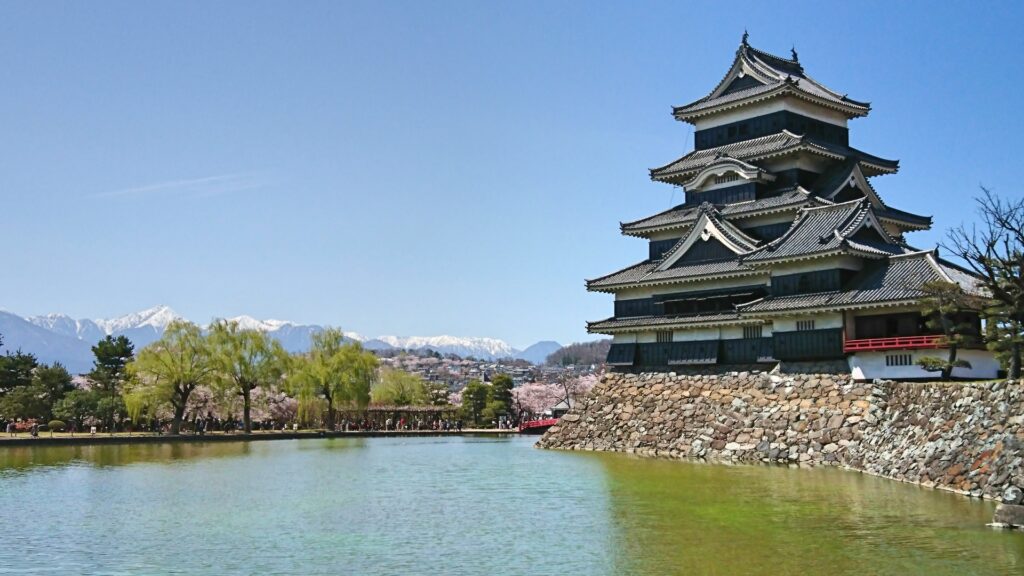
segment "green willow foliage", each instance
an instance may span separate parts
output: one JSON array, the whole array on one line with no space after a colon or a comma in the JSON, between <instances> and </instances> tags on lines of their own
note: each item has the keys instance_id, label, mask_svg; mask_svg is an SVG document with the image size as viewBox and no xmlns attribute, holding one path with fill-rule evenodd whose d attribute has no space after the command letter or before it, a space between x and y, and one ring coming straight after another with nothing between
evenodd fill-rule
<instances>
[{"instance_id":1,"label":"green willow foliage","mask_svg":"<svg viewBox=\"0 0 1024 576\"><path fill-rule=\"evenodd\" d=\"M208 341L198 326L186 321L173 321L166 329L162 337L139 352L134 362L129 365L130 380L125 392L125 404L130 414L134 413L133 419L138 418L145 411L153 411L161 405L169 405L172 411L171 434L179 434L189 397L196 388L209 383L213 380L217 366L214 361Z\"/></svg>"},{"instance_id":2,"label":"green willow foliage","mask_svg":"<svg viewBox=\"0 0 1024 576\"><path fill-rule=\"evenodd\" d=\"M363 409L369 404L371 387L377 371L378 361L374 353L365 350L359 342L345 342L342 331L331 328L313 335L310 352L303 356L294 357L288 380L288 387L299 402L299 416L305 421L315 420L325 412L324 424L327 429L335 428L337 408L341 407Z\"/></svg>"},{"instance_id":3,"label":"green willow foliage","mask_svg":"<svg viewBox=\"0 0 1024 576\"><path fill-rule=\"evenodd\" d=\"M371 387L371 399L374 404L381 405L403 406L416 405L427 405L432 403L432 396L424 381L420 376L399 370L387 368L381 370L379 380Z\"/></svg>"},{"instance_id":4,"label":"green willow foliage","mask_svg":"<svg viewBox=\"0 0 1024 576\"><path fill-rule=\"evenodd\" d=\"M215 369L212 382L213 386L221 392L241 397L244 430L247 434L252 431L251 417L252 391L258 388L270 389L276 386L283 378L288 362L288 355L280 343L269 337L266 333L254 330L241 330L237 322L220 320L214 323L208 337L209 350Z\"/></svg>"}]
</instances>

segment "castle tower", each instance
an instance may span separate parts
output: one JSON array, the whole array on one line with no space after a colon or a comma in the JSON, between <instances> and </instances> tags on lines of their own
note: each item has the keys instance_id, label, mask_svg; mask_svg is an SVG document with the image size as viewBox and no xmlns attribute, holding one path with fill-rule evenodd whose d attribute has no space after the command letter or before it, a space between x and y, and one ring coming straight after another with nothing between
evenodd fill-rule
<instances>
[{"instance_id":1,"label":"castle tower","mask_svg":"<svg viewBox=\"0 0 1024 576\"><path fill-rule=\"evenodd\" d=\"M694 125L694 150L650 172L652 180L684 188L685 203L652 216L620 225L622 234L648 240L648 256L641 262L587 282L587 290L615 294L614 316L588 324L588 332L614 336L607 363L624 370L672 370L685 365L742 365L829 361L850 367L856 378L929 376L914 364L921 355L936 355L941 336L928 328L917 307L922 283L935 280L956 282L971 291L975 281L969 273L939 257L936 250L915 250L905 242L906 234L931 227L931 219L886 205L872 183L875 177L898 172L898 163L850 147L848 121L869 115L871 104L851 99L809 77L794 50L788 59L750 47L745 33L728 73L706 97L673 109L675 119ZM987 351L964 351L973 369L958 369L956 376L994 377L998 365Z\"/></svg>"}]
</instances>

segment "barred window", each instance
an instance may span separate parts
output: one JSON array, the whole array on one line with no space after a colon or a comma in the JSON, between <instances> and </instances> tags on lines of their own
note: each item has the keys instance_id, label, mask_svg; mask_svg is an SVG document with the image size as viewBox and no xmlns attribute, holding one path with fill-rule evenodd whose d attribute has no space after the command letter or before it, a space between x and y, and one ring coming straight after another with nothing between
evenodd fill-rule
<instances>
[{"instance_id":1,"label":"barred window","mask_svg":"<svg viewBox=\"0 0 1024 576\"><path fill-rule=\"evenodd\" d=\"M734 172L728 172L728 173L715 177L715 183L719 184L737 181L739 178L738 174Z\"/></svg>"},{"instance_id":2,"label":"barred window","mask_svg":"<svg viewBox=\"0 0 1024 576\"><path fill-rule=\"evenodd\" d=\"M762 337L762 326L758 325L759 326L747 326L743 327L743 338L758 338Z\"/></svg>"},{"instance_id":3,"label":"barred window","mask_svg":"<svg viewBox=\"0 0 1024 576\"><path fill-rule=\"evenodd\" d=\"M798 320L796 323L796 329L799 331L809 331L815 329L815 320Z\"/></svg>"},{"instance_id":4,"label":"barred window","mask_svg":"<svg viewBox=\"0 0 1024 576\"><path fill-rule=\"evenodd\" d=\"M886 355L886 366L909 366L913 364L912 355L910 354L892 354L890 355Z\"/></svg>"},{"instance_id":5,"label":"barred window","mask_svg":"<svg viewBox=\"0 0 1024 576\"><path fill-rule=\"evenodd\" d=\"M656 334L656 340L658 343L673 342L673 331L657 331Z\"/></svg>"}]
</instances>

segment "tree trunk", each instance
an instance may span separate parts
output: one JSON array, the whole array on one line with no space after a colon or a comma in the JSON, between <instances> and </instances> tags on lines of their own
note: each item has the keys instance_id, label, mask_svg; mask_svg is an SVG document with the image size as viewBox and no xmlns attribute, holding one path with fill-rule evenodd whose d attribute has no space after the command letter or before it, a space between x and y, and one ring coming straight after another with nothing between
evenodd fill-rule
<instances>
[{"instance_id":1,"label":"tree trunk","mask_svg":"<svg viewBox=\"0 0 1024 576\"><path fill-rule=\"evenodd\" d=\"M949 348L949 353L946 365L942 370L940 376L941 380L945 381L950 379L957 357L957 345L950 343Z\"/></svg>"},{"instance_id":2,"label":"tree trunk","mask_svg":"<svg viewBox=\"0 0 1024 576\"><path fill-rule=\"evenodd\" d=\"M325 395L328 405L327 416L325 426L328 430L333 430L334 423L335 417L335 412L332 395L329 393Z\"/></svg>"},{"instance_id":3,"label":"tree trunk","mask_svg":"<svg viewBox=\"0 0 1024 576\"><path fill-rule=\"evenodd\" d=\"M186 386L177 387L172 395L171 403L174 409L174 413L171 425L170 434L175 435L179 435L181 426L187 406L187 400L194 386Z\"/></svg>"},{"instance_id":4,"label":"tree trunk","mask_svg":"<svg viewBox=\"0 0 1024 576\"><path fill-rule=\"evenodd\" d=\"M1008 379L1020 379L1021 375L1021 359L1022 353L1021 344L1015 341L1011 343L1011 350L1008 369Z\"/></svg>"},{"instance_id":5,"label":"tree trunk","mask_svg":"<svg viewBox=\"0 0 1024 576\"><path fill-rule=\"evenodd\" d=\"M170 435L179 435L182 421L183 421L185 409L185 405L183 401L180 405L174 405L174 410L173 417L170 428Z\"/></svg>"},{"instance_id":6,"label":"tree trunk","mask_svg":"<svg viewBox=\"0 0 1024 576\"><path fill-rule=\"evenodd\" d=\"M251 388L247 385L242 386L243 394L243 414L244 432L247 434L251 434L252 430L250 413L251 411Z\"/></svg>"}]
</instances>

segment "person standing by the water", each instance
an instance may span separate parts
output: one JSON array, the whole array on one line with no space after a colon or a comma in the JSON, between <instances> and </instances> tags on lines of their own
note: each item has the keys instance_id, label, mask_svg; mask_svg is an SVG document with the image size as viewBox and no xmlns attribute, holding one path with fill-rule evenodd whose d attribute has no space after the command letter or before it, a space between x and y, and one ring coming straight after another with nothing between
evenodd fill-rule
<instances>
[{"instance_id":1,"label":"person standing by the water","mask_svg":"<svg viewBox=\"0 0 1024 576\"><path fill-rule=\"evenodd\" d=\"M13 421L9 421L6 426L6 431L8 435L12 437L16 436L16 429L15 425Z\"/></svg>"}]
</instances>

